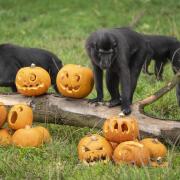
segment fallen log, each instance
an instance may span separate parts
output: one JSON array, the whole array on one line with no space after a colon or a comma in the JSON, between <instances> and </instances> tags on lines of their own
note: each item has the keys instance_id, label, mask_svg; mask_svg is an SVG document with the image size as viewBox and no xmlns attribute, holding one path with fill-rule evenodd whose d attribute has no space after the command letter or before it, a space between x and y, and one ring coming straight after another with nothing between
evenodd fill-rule
<instances>
[{"instance_id":1,"label":"fallen log","mask_svg":"<svg viewBox=\"0 0 180 180\"><path fill-rule=\"evenodd\" d=\"M120 107L110 108L104 105L100 105L96 106L96 108L94 104L88 104L87 100L81 99L80 100L61 97L57 95L53 94L48 94L34 98L35 97L27 97L17 94L12 93L10 94L0 94L0 102L3 102L5 105L10 106L20 103L24 103L29 105L33 108L34 114L34 120L39 122L48 123L62 124L83 127L101 128L105 119L111 116L117 116L120 112ZM148 115L144 113L144 107L149 104L150 104L158 99L172 89L176 84L180 82L180 73L173 77L171 82L151 96L143 100L137 102L132 105L132 115L136 116L138 120L140 130L143 135L156 137L161 138L169 143L173 143L180 144L180 121L166 120L159 119Z\"/></svg>"}]
</instances>

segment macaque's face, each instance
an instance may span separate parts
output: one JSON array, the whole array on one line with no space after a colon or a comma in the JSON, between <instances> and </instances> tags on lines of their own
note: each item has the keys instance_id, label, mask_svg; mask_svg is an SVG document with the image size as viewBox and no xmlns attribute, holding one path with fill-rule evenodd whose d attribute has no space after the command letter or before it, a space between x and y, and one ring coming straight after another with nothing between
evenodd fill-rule
<instances>
[{"instance_id":1,"label":"macaque's face","mask_svg":"<svg viewBox=\"0 0 180 180\"><path fill-rule=\"evenodd\" d=\"M110 68L110 67L115 59L116 55L117 48L117 44L115 38L110 34L104 33L104 34L100 36L97 40L94 45L95 47L96 54L98 58L97 63L101 69L106 69Z\"/></svg>"}]
</instances>

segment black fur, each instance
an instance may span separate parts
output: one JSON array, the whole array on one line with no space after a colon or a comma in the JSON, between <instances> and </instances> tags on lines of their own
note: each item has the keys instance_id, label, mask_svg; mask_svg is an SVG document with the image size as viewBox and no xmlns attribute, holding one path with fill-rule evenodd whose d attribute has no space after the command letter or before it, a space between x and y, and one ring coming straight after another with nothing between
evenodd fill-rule
<instances>
[{"instance_id":1,"label":"black fur","mask_svg":"<svg viewBox=\"0 0 180 180\"><path fill-rule=\"evenodd\" d=\"M16 74L19 69L23 67L29 66L33 63L45 69L50 73L52 84L53 85L55 90L57 91L56 82L56 76L59 70L62 66L62 63L60 59L52 53L48 51L42 49L21 47L16 45L10 44L1 44L0 47L0 86L5 87L11 87L13 91L16 91L15 80Z\"/></svg>"},{"instance_id":2,"label":"black fur","mask_svg":"<svg viewBox=\"0 0 180 180\"><path fill-rule=\"evenodd\" d=\"M97 102L103 100L103 87L102 83L103 73L103 69L106 69L106 82L108 90L111 96L110 107L120 104L122 105L121 107L124 114L129 114L131 111L130 106L132 102L134 92L140 72L145 61L147 54L149 54L147 46L147 43L142 35L136 32L135 32L128 28L116 28L112 29L107 29L99 30L95 32L90 35L86 42L86 46L87 52L91 60L93 67L94 72L96 89L97 93L97 98L91 100L91 102ZM119 82L121 85L121 90L122 96L120 96L119 89Z\"/></svg>"},{"instance_id":3,"label":"black fur","mask_svg":"<svg viewBox=\"0 0 180 180\"><path fill-rule=\"evenodd\" d=\"M155 61L154 70L157 80L162 80L162 76L164 68L164 65L168 63L168 60L171 60L174 52L180 45L177 39L173 37L164 36L154 35L144 35L145 39L150 42L149 43L151 49L151 53L146 60L144 65L143 66L143 72L148 74L152 74L154 73L149 73L148 68L149 65L152 59Z\"/></svg>"}]
</instances>

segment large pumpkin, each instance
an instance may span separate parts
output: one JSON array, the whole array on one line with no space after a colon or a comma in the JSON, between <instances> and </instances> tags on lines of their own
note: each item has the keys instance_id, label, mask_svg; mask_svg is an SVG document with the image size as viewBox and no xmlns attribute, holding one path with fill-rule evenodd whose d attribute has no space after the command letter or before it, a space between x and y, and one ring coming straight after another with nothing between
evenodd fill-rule
<instances>
[{"instance_id":1,"label":"large pumpkin","mask_svg":"<svg viewBox=\"0 0 180 180\"><path fill-rule=\"evenodd\" d=\"M18 92L24 95L29 96L36 96L44 94L47 91L51 84L51 80L48 72L44 69L40 67L36 67L33 63L31 66L32 67L25 67L20 69L17 73L15 83L16 81L16 85Z\"/></svg>"},{"instance_id":2,"label":"large pumpkin","mask_svg":"<svg viewBox=\"0 0 180 180\"><path fill-rule=\"evenodd\" d=\"M145 146L146 146L149 151L151 158L155 160L160 157L162 157L166 156L167 152L167 149L164 144L161 143L158 139L154 138L146 138L140 141L140 143L141 143Z\"/></svg>"},{"instance_id":3,"label":"large pumpkin","mask_svg":"<svg viewBox=\"0 0 180 180\"><path fill-rule=\"evenodd\" d=\"M91 134L93 135L88 135L81 139L78 145L78 155L80 160L85 163L89 163L91 164L96 162L97 161L107 162L107 161L111 159L113 151L111 146L109 142L103 137L97 134Z\"/></svg>"},{"instance_id":4,"label":"large pumpkin","mask_svg":"<svg viewBox=\"0 0 180 180\"><path fill-rule=\"evenodd\" d=\"M106 120L103 126L103 131L104 137L108 140L113 142L120 143L126 141L135 140L139 135L139 130L137 122L138 121L134 118L136 117L128 116L124 117L120 117L116 116L117 117L113 117Z\"/></svg>"},{"instance_id":5,"label":"large pumpkin","mask_svg":"<svg viewBox=\"0 0 180 180\"><path fill-rule=\"evenodd\" d=\"M0 129L0 145L5 146L11 144L11 134L10 134L8 129L6 128L4 129Z\"/></svg>"},{"instance_id":6,"label":"large pumpkin","mask_svg":"<svg viewBox=\"0 0 180 180\"><path fill-rule=\"evenodd\" d=\"M18 105L14 105L10 110L8 114L8 124L10 128L16 130L22 128L23 128L27 125L32 125L33 118L33 114L32 110L29 106L22 104L16 104Z\"/></svg>"},{"instance_id":7,"label":"large pumpkin","mask_svg":"<svg viewBox=\"0 0 180 180\"><path fill-rule=\"evenodd\" d=\"M7 116L7 111L3 103L0 102L0 126L1 128L4 124L6 120Z\"/></svg>"},{"instance_id":8,"label":"large pumpkin","mask_svg":"<svg viewBox=\"0 0 180 180\"><path fill-rule=\"evenodd\" d=\"M17 132L16 130L12 137L12 144L16 145L14 146L25 147L37 147L41 145L42 145L42 137L38 131L34 128L29 127L31 126L26 126L26 127L22 129L18 129Z\"/></svg>"},{"instance_id":9,"label":"large pumpkin","mask_svg":"<svg viewBox=\"0 0 180 180\"><path fill-rule=\"evenodd\" d=\"M67 97L78 98L82 98L87 96L91 91L94 85L93 74L92 70L86 67L83 67L79 65L69 64L67 65L66 65L58 72L56 82L59 92L63 95Z\"/></svg>"},{"instance_id":10,"label":"large pumpkin","mask_svg":"<svg viewBox=\"0 0 180 180\"><path fill-rule=\"evenodd\" d=\"M125 141L127 142L122 142L122 143L118 145L114 151L113 156L113 161L114 159L115 163L120 164L125 163L140 166L144 165L148 165L150 161L150 157L148 149L142 144L139 143L134 141Z\"/></svg>"}]
</instances>

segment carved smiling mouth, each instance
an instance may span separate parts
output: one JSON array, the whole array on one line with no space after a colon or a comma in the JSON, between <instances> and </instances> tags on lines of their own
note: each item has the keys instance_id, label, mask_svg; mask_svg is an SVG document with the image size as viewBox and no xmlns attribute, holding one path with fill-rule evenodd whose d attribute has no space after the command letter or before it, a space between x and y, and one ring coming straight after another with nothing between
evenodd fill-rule
<instances>
[{"instance_id":1,"label":"carved smiling mouth","mask_svg":"<svg viewBox=\"0 0 180 180\"><path fill-rule=\"evenodd\" d=\"M75 87L71 86L70 86L66 84L66 85L63 86L62 84L62 87L63 89L70 93L79 91L80 87L80 85L74 86Z\"/></svg>"},{"instance_id":2,"label":"carved smiling mouth","mask_svg":"<svg viewBox=\"0 0 180 180\"><path fill-rule=\"evenodd\" d=\"M25 85L21 86L17 85L17 88L21 90L35 90L40 88L44 88L44 84L42 83L43 84L38 84L38 83L34 85Z\"/></svg>"}]
</instances>

